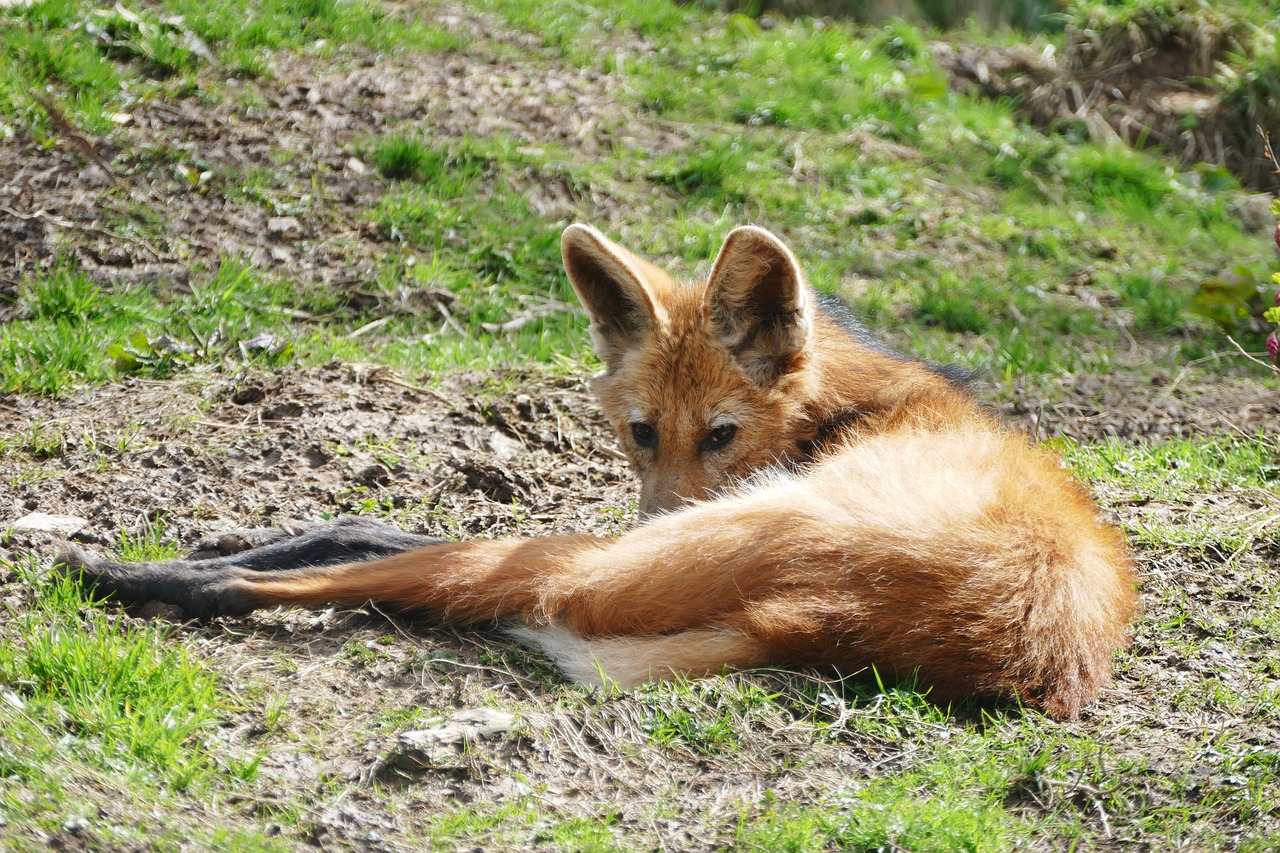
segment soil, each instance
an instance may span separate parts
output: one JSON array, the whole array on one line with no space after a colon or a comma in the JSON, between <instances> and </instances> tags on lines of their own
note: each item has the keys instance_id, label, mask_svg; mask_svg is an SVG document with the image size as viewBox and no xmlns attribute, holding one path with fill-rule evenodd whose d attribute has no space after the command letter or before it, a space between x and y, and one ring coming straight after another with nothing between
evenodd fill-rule
<instances>
[{"instance_id":1,"label":"soil","mask_svg":"<svg viewBox=\"0 0 1280 853\"><path fill-rule=\"evenodd\" d=\"M1021 44L1010 46L933 44L933 54L957 91L1011 100L1035 124L1048 132L1078 133L1103 142L1119 141L1136 148L1157 147L1190 167L1211 164L1227 169L1245 186L1270 194L1280 191L1280 177L1261 128L1271 131L1277 118L1263 96L1251 98L1228 95L1212 80L1217 63L1226 60L1233 45L1250 42L1246 27L1224 28L1185 10L1170 23L1158 15L1097 30L1068 27L1062 57Z\"/></svg>"},{"instance_id":2,"label":"soil","mask_svg":"<svg viewBox=\"0 0 1280 853\"><path fill-rule=\"evenodd\" d=\"M199 623L145 606L128 612L129 619L170 619L234 691L277 690L285 710L273 726L260 700L232 712L219 736L236 754L263 755L259 790L228 814L191 808L192 819L210 825L269 827L307 791L311 845L414 850L414 830L449 806L516 804L536 786L540 808L562 818L610 815L629 846L695 851L729 843L747 803L810 802L848 785L912 767L919 740L938 736L895 719L879 735L841 723L821 737L796 720L815 713L811 696L843 688L812 674L771 673L731 676L761 684L775 699L752 723L754 735L727 755L653 744L644 734L650 712L644 694L591 693L564 684L543 663L494 635L455 632L370 609L291 610ZM409 530L458 537L620 532L631 520L635 486L582 382L535 372L501 376L455 376L429 391L375 366L335 363L324 367L263 372L202 368L167 381L132 380L54 399L0 397L0 436L30 436L35 423L58 436L57 450L36 441L1 455L0 526L36 511L84 519L73 540L100 551L151 530L183 548L218 530L374 512ZM272 271L354 290L389 246L356 212L376 205L381 183L359 158L364 137L406 122L440 135L497 127L528 144L552 142L589 153L619 133L642 134L652 147L686 145L677 130L614 109L609 76L520 59L539 47L513 43L519 50L442 57L357 58L328 69L292 59L268 81L211 80L229 90L218 106L187 99L141 104L112 139L64 140L46 148L19 137L0 139L0 259L0 298L33 268L70 253L102 283L184 287L195 265L232 253ZM1221 677L1249 696L1275 689L1280 657L1252 619L1246 603L1280 585L1274 544L1258 539L1236 554L1196 546L1138 549L1145 609L1134 652L1121 661L1118 685L1067 729L1102 740L1122 759L1151 764L1145 775L1120 775L1108 801L1114 826L1138 838L1143 810L1180 807L1175 791L1194 761L1201 796L1225 797L1238 785L1226 755L1186 747L1205 738L1200 704L1178 699ZM1257 383L1155 373L1145 370L1064 380L1046 390L1015 390L1000 414L1039 437L1066 435L1084 441L1218 434L1249 437L1280 424L1280 396ZM394 762L396 717L494 706L519 708L517 727L468 751L448 766L409 772ZM1280 503L1273 492L1241 490L1170 505L1103 493L1104 507L1129 525L1208 512L1274 526ZM268 206L185 185L165 158L228 174L253 166L271 170ZM1276 751L1280 729L1247 705L1222 707L1211 722L1215 734ZM4 557L52 556L58 543L46 534L16 533L4 540ZM537 182L548 221L572 212L569 189ZM0 568L0 604L21 609L31 591ZM103 822L129 822L128 801L95 795ZM1079 794L1046 789L1025 806L1048 814ZM1101 837L1113 831L1086 801L1079 818ZM449 26L491 28L489 21L455 9ZM93 848L91 825L54 842ZM1257 831L1280 831L1274 810L1253 820ZM82 145L92 145L111 170L88 164ZM1121 802L1133 802L1134 824L1121 827ZM266 227L276 215L298 219L282 230ZM851 713L864 718L882 713L874 701ZM167 225L146 227L145 206ZM22 311L0 300L0 320ZM1175 593L1202 590L1188 605Z\"/></svg>"},{"instance_id":3,"label":"soil","mask_svg":"<svg viewBox=\"0 0 1280 853\"><path fill-rule=\"evenodd\" d=\"M199 815L201 822L270 823L273 805L330 781L346 792L310 818L316 844L410 850L415 822L438 815L440 803L518 803L536 779L540 807L565 817L614 814L615 830L631 840L661 838L668 849L704 849L732 832L742 802L758 803L767 789L784 802L806 802L845 784L911 766L916 731L879 739L848 727L818 738L792 714L812 714L812 674L747 674L777 697L754 736L725 756L654 745L643 736L652 712L643 695L584 692L564 684L546 665L491 633L443 631L427 622L367 609L286 610L197 624L169 607L130 607L130 619L170 619L235 691L261 689L284 698L284 722L270 727L261 699L234 713L220 736L234 755L264 750L259 793L237 813ZM61 437L61 450L15 451L0 460L0 481L25 483L4 497L4 522L35 511L84 518L72 540L105 551L126 531L140 537L157 528L165 541L189 547L206 533L375 510L406 529L446 536L536 535L568 530L609 535L627 527L635 489L609 431L581 382L537 374L455 377L439 390L418 390L381 368L337 363L322 368L233 375L197 370L170 381L129 381L57 400L8 399L0 403L0 431L22 437L38 422ZM1199 712L1180 710L1178 694L1222 677L1264 691L1280 669L1280 655L1260 638L1245 602L1280 583L1266 543L1256 543L1224 572L1228 554L1189 548L1136 552L1144 578L1144 609L1134 653L1122 660L1119 683L1070 727L1108 742L1123 759L1152 760L1170 779L1186 772L1186 741L1204 734ZM1275 420L1275 407L1209 388L1119 390L1076 383L1075 395L1033 404L1025 396L1006 407L1014 424L1089 440L1136 433L1172 435L1227 423L1245 433ZM396 755L396 714L438 715L495 705L521 711L516 727L438 767L406 769ZM1198 512L1264 519L1280 515L1274 493L1243 492L1200 497L1190 507L1102 494L1105 508L1130 525ZM1275 722L1224 708L1214 729L1280 748ZM47 534L17 533L6 541L5 556L52 555L58 543ZM1186 653L1165 626L1186 618L1206 634L1198 652ZM0 578L0 601L21 608L30 590L8 575ZM1125 776L1125 795L1169 803L1168 789L1156 781L1143 793ZM1189 586L1205 591L1188 615L1169 593ZM682 815L654 828L650 817L663 801L679 803ZM1204 785L1230 785L1227 770L1207 761ZM103 805L102 821L126 819L119 806Z\"/></svg>"},{"instance_id":4,"label":"soil","mask_svg":"<svg viewBox=\"0 0 1280 853\"><path fill-rule=\"evenodd\" d=\"M1254 380L1234 377L1189 378L1194 371L1186 370L1176 373L1147 369L1119 370L1104 376L1074 375L1057 378L1045 386L1014 388L1009 398L999 406L1002 415L1040 440L1062 436L1086 443L1110 440L1193 438L1217 435L1250 441L1261 433L1272 434L1280 422L1280 393Z\"/></svg>"},{"instance_id":5,"label":"soil","mask_svg":"<svg viewBox=\"0 0 1280 853\"><path fill-rule=\"evenodd\" d=\"M609 95L622 81L597 71L563 66L534 39L506 31L462 5L436 17L442 27L487 35L464 52L384 56L354 46L326 66L314 57L278 57L269 77L248 80L211 69L202 72L200 91L184 98L144 100L118 117L122 125L107 138L89 138L67 126L55 145L41 145L19 134L0 140L0 237L0 297L15 293L19 278L30 270L69 255L103 285L142 283L184 287L194 266L208 266L220 257L241 257L272 273L356 290L391 248L392 239L358 213L376 209L384 183L364 159L373 139L391 129L447 140L466 133L500 133L527 147L551 144L588 155L621 142L654 150L677 150L689 144L678 126L626 114ZM574 218L574 190L553 178L533 174L521 189L550 224ZM249 170L264 172L268 184L250 199L233 190ZM597 196L592 203L602 221L616 204ZM190 176L208 171L208 183L194 182Z\"/></svg>"}]
</instances>

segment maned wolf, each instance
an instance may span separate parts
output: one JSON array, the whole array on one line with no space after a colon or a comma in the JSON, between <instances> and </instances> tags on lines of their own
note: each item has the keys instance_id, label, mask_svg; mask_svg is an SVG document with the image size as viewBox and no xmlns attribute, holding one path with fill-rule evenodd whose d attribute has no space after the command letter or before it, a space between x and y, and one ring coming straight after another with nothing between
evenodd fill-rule
<instances>
[{"instance_id":1,"label":"maned wolf","mask_svg":"<svg viewBox=\"0 0 1280 853\"><path fill-rule=\"evenodd\" d=\"M164 600L197 614L238 614L269 606L376 602L431 613L451 623L501 623L576 680L632 685L650 679L780 663L910 675L939 703L969 696L1014 697L1057 718L1071 718L1110 681L1112 652L1125 645L1136 605L1135 582L1121 539L1055 457L992 420L945 374L872 345L818 311L795 257L781 241L756 226L730 232L706 281L681 283L583 224L566 229L561 247L568 276L590 316L592 341L606 368L592 386L641 480L640 510L647 522L617 539L575 535L518 540L440 541L354 520L266 535L279 541L212 559L139 564L107 564L74 552L64 559L90 583L125 600Z\"/></svg>"}]
</instances>

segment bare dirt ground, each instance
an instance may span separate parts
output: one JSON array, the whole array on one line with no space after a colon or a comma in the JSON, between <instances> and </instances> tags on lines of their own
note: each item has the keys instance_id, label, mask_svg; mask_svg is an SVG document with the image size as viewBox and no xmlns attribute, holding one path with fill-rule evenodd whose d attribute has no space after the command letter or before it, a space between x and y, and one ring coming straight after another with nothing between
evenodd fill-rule
<instances>
[{"instance_id":1,"label":"bare dirt ground","mask_svg":"<svg viewBox=\"0 0 1280 853\"><path fill-rule=\"evenodd\" d=\"M199 821L265 824L301 790L315 792L314 843L391 850L411 848L414 828L440 813L441 804L501 808L538 789L540 808L576 817L611 815L619 838L669 849L706 849L732 833L742 803L759 802L766 790L788 802L808 802L846 784L911 767L921 731L872 736L851 726L815 736L809 676L765 673L748 676L776 696L751 737L725 755L655 745L645 737L653 713L643 697L594 693L585 699L536 659L491 634L443 632L426 622L368 609L266 612L243 618L187 623L179 610L144 606L131 609L132 619L170 619L229 684L249 697L219 736L239 755L264 751L259 793L234 814L208 813ZM488 377L458 377L438 392L418 391L376 367L336 364L324 368L233 375L197 371L167 382L126 382L55 401L9 399L0 404L0 431L27 435L37 421L64 439L59 456L11 455L0 461L0 480L25 483L4 498L6 516L36 511L80 516L89 523L71 538L99 550L114 544L121 530L143 535L149 522L162 524L164 538L190 545L205 533L378 508L406 529L452 536L536 535L565 529L610 534L626 527L633 488L609 433L580 382L530 374L512 377L521 390L495 393ZM1184 698L1223 678L1244 694L1271 689L1280 656L1256 636L1248 601L1280 583L1272 553L1260 546L1223 571L1229 555L1188 548L1136 551L1144 579L1144 615L1133 654L1122 661L1119 683L1070 728L1109 743L1122 759L1150 761L1170 778L1180 778L1189 760L1203 763L1205 792L1235 784L1211 745L1188 755L1187 742L1235 736L1263 751L1280 747L1274 722L1227 706L1210 722ZM1124 422L1162 435L1203 428L1216 416L1248 431L1276 415L1257 404L1209 413L1215 394L1112 399L1105 418L1078 412L1091 402L1030 406L1013 420L1097 440ZM519 710L516 729L429 769L398 767L396 733L453 712L495 706ZM1107 509L1130 523L1204 512L1274 519L1280 505L1272 493L1205 495L1189 506L1103 498ZM45 534L19 534L9 539L6 556L52 553L56 545ZM1176 805L1158 775L1126 796L1145 805ZM0 578L0 601L19 608L30 591L10 576ZM1189 587L1204 591L1186 613L1168 592ZM126 819L132 806L103 802L102 820ZM649 825L664 801L678 804L666 826ZM283 702L282 722L268 723L268 707ZM1061 807L1051 792L1028 809Z\"/></svg>"},{"instance_id":2,"label":"bare dirt ground","mask_svg":"<svg viewBox=\"0 0 1280 853\"><path fill-rule=\"evenodd\" d=\"M756 735L725 756L654 744L644 736L649 712L643 696L588 694L563 685L542 663L492 636L439 631L430 624L368 610L286 611L201 623L186 623L178 612L139 608L129 618L169 618L246 700L220 735L230 750L263 755L261 789L232 812L195 814L199 822L267 826L305 790L315 845L412 850L415 828L450 806L515 803L536 786L541 806L561 816L615 816L613 831L633 846L697 851L728 843L745 804L771 796L804 804L850 783L911 768L921 740L939 735L898 723L879 735L841 723L815 738L802 674L749 675L778 697L753 722ZM611 534L626 527L633 490L627 471L581 382L540 376L457 376L430 392L370 366L336 364L269 373L197 369L165 382L126 381L53 400L0 396L0 435L54 431L61 450L18 451L1 458L0 525L36 511L86 519L73 539L98 550L159 524L166 540L187 544L217 530L376 510L407 529L450 536L536 535L564 529ZM20 276L62 252L72 254L105 285L188 281L191 265L238 253L273 271L354 290L389 245L355 213L376 203L380 183L357 158L363 136L407 120L440 135L492 125L534 145L546 140L590 151L618 133L646 134L654 145L684 145L676 130L618 114L607 97L614 80L588 72L526 65L516 52L352 63L330 69L284 64L273 80L231 84L256 89L254 98L227 97L216 107L191 99L141 105L112 140L91 140L115 174L85 163L69 139L47 148L16 138L1 140L0 295L15 293ZM1225 677L1243 697L1274 691L1280 658L1251 619L1249 601L1280 584L1273 541L1234 555L1191 546L1138 550L1145 609L1133 654L1122 659L1118 684L1069 729L1100 739L1120 756L1152 762L1148 777L1122 776L1117 797L1132 804L1133 825L1095 813L1085 792L1049 788L1027 798L1025 809L1047 814L1075 803L1098 837L1142 838L1137 816L1151 809L1180 807L1179 796L1223 796L1223 827L1240 819L1229 810L1239 773L1215 744L1230 736L1256 750L1280 750L1280 730L1249 703L1222 706L1209 720L1190 696ZM1280 423L1280 398L1260 384L1242 381L1200 383L1176 373L1138 380L1120 371L1100 379L1069 378L1047 392L1016 392L1002 414L1041 438L1065 434L1084 441L1213 434L1251 435ZM389 762L402 721L496 704L521 710L517 728L439 767L409 772ZM1170 505L1102 495L1105 508L1128 522L1209 513L1272 524L1280 508L1273 494L1243 490ZM168 164L174 160L215 166L220 174L269 166L268 204L184 186ZM56 543L43 534L15 534L4 545L5 557L54 554ZM549 222L571 211L571 190L549 184L543 202ZM20 609L30 593L12 574L0 574L0 602ZM90 792L104 820L126 820L135 805ZM1252 829L1280 831L1280 814L1255 816ZM94 847L92 827L54 843ZM272 232L267 220L294 215L298 226ZM278 695L284 713L272 724L266 709ZM13 318L22 305L0 302L0 318ZM309 188L306 207L292 207L300 186ZM456 26L489 26L460 12ZM1175 795L1190 774L1200 788Z\"/></svg>"}]
</instances>

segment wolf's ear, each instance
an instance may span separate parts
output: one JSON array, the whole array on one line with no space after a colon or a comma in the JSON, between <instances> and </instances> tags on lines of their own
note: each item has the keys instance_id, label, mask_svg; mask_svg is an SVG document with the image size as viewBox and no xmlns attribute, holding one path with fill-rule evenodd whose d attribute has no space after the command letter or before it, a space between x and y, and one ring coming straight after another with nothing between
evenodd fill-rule
<instances>
[{"instance_id":1,"label":"wolf's ear","mask_svg":"<svg viewBox=\"0 0 1280 853\"><path fill-rule=\"evenodd\" d=\"M646 263L606 238L594 228L583 224L573 224L562 235L562 257L568 277L591 320L590 329L595 350L600 358L611 368L627 349L636 345L657 324L660 311L645 281Z\"/></svg>"},{"instance_id":2,"label":"wolf's ear","mask_svg":"<svg viewBox=\"0 0 1280 853\"><path fill-rule=\"evenodd\" d=\"M800 268L790 250L770 232L756 226L743 226L730 232L715 262L705 291L704 312L712 333L732 352L748 375L759 385L767 386L803 366L813 331L812 311Z\"/></svg>"}]
</instances>

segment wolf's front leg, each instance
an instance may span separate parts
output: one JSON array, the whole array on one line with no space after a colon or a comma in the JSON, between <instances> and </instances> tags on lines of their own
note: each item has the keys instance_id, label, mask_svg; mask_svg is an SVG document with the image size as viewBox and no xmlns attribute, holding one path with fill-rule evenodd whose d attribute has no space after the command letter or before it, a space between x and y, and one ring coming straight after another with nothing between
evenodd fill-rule
<instances>
[{"instance_id":1,"label":"wolf's front leg","mask_svg":"<svg viewBox=\"0 0 1280 853\"><path fill-rule=\"evenodd\" d=\"M56 559L97 591L127 601L159 600L179 606L194 616L243 614L260 605L244 594L234 582L247 576L271 572L297 576L328 566L365 563L443 541L426 536L407 533L371 520L346 516L335 521L304 528L293 526L239 530L202 539L186 559L158 562L127 564L100 560L75 547Z\"/></svg>"}]
</instances>

